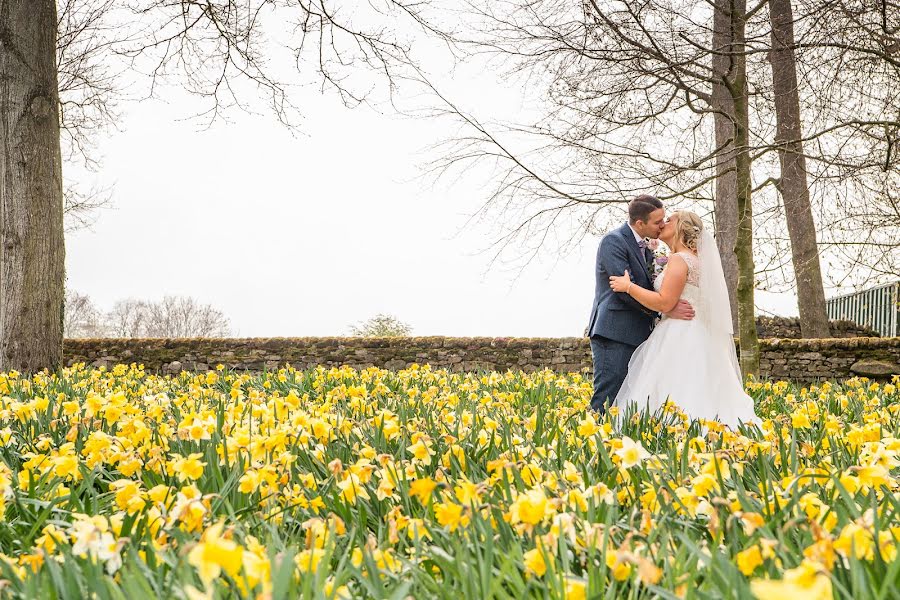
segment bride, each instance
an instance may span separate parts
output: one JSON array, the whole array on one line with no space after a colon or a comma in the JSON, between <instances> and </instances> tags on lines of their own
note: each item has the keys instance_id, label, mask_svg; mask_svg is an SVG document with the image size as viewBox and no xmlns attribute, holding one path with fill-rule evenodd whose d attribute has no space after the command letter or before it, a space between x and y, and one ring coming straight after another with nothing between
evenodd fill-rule
<instances>
[{"instance_id":1,"label":"bride","mask_svg":"<svg viewBox=\"0 0 900 600\"><path fill-rule=\"evenodd\" d=\"M627 376L613 404L623 410L630 402L653 413L671 399L692 419L718 420L734 429L741 423L760 423L753 409L753 400L744 392L734 344L731 313L723 271L714 238L704 227L699 215L688 211L678 211L668 219L659 237L671 250L666 268L654 281L654 292L633 284L627 271L624 276L610 276L610 286L614 291L627 293L647 308L663 313L671 310L680 299L688 300L697 313L693 320L680 320L663 317L648 339L636 349L629 363Z\"/></svg>"}]
</instances>

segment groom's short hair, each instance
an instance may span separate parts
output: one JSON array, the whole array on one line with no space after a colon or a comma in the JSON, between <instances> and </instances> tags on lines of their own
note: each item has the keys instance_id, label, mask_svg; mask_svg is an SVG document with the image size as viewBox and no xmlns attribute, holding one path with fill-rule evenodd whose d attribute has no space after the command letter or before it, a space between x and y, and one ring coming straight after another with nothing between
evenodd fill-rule
<instances>
[{"instance_id":1,"label":"groom's short hair","mask_svg":"<svg viewBox=\"0 0 900 600\"><path fill-rule=\"evenodd\" d=\"M629 202L628 208L629 221L632 225L638 221L648 222L650 214L656 210L664 208L663 203L657 198L651 195L639 195Z\"/></svg>"}]
</instances>

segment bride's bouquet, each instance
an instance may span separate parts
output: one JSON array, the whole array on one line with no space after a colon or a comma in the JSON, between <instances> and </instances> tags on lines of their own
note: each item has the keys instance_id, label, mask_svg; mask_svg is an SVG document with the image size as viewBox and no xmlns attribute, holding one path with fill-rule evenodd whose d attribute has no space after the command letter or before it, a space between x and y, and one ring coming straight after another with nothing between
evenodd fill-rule
<instances>
[{"instance_id":1,"label":"bride's bouquet","mask_svg":"<svg viewBox=\"0 0 900 600\"><path fill-rule=\"evenodd\" d=\"M668 261L668 248L657 240L653 240L657 244L651 244L651 248L653 252L653 263L651 267L651 280L655 280L657 276L662 273Z\"/></svg>"}]
</instances>

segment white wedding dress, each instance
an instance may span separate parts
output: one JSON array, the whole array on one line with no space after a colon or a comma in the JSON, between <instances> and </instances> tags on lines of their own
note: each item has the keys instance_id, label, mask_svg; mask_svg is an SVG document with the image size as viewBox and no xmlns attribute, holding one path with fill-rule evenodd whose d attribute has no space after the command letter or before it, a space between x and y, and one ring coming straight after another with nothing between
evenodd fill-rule
<instances>
[{"instance_id":1,"label":"white wedding dress","mask_svg":"<svg viewBox=\"0 0 900 600\"><path fill-rule=\"evenodd\" d=\"M688 301L695 309L694 320L680 320L663 317L648 339L636 349L629 363L628 374L613 404L623 413L634 403L638 409L656 412L669 398L692 419L717 420L735 430L740 423L761 423L753 408L753 400L744 391L734 344L730 308L718 253L714 248L714 238L704 230L699 257L689 252L675 253L687 263L689 275L680 299ZM666 274L664 270L654 281L654 288L659 291ZM710 272L704 277L703 269L707 266L701 258L708 258Z\"/></svg>"}]
</instances>

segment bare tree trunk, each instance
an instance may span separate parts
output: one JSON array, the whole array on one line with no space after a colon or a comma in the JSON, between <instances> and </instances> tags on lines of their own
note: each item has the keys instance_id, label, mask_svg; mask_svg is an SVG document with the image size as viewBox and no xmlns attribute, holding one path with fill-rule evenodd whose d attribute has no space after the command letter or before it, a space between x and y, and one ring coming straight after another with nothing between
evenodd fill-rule
<instances>
[{"instance_id":1,"label":"bare tree trunk","mask_svg":"<svg viewBox=\"0 0 900 600\"><path fill-rule=\"evenodd\" d=\"M741 371L744 375L757 374L759 369L759 347L755 316L755 270L753 254L753 225L751 163L749 133L749 106L745 48L746 16L746 0L730 0L731 34L733 38L733 56L734 63L731 77L725 79L734 107L736 191L738 220L735 247L738 269L737 296Z\"/></svg>"},{"instance_id":2,"label":"bare tree trunk","mask_svg":"<svg viewBox=\"0 0 900 600\"><path fill-rule=\"evenodd\" d=\"M738 328L737 284L738 276L737 258L734 251L737 233L738 219L736 177L734 154L734 104L728 89L724 83L732 69L733 61L729 53L732 43L730 15L731 9L729 0L716 0L714 12L713 35L712 46L716 53L712 57L712 70L715 78L711 94L714 123L715 147L719 149L716 158L715 201L714 209L716 240L721 258L731 305L732 321L736 332Z\"/></svg>"},{"instance_id":3,"label":"bare tree trunk","mask_svg":"<svg viewBox=\"0 0 900 600\"><path fill-rule=\"evenodd\" d=\"M62 362L64 282L65 261L56 50L57 34L56 4L54 0L0 0L0 143L3 149L0 164L0 371L15 369L25 372L58 367Z\"/></svg>"},{"instance_id":4,"label":"bare tree trunk","mask_svg":"<svg viewBox=\"0 0 900 600\"><path fill-rule=\"evenodd\" d=\"M792 258L797 286L801 333L804 338L830 338L830 326L827 313L816 235L816 229L811 207L802 137L798 85L794 47L793 12L790 0L769 0L772 48L769 54L773 77L774 98L777 126L776 136L781 172L778 188L784 205L792 252Z\"/></svg>"},{"instance_id":5,"label":"bare tree trunk","mask_svg":"<svg viewBox=\"0 0 900 600\"><path fill-rule=\"evenodd\" d=\"M717 244L721 256L732 307L732 319L739 336L740 358L741 369L744 375L757 373L759 366L759 348L755 316L755 273L753 250L751 158L749 136L749 110L745 47L746 15L746 0L716 0L714 7L712 71L715 77L712 89L716 146L719 150L716 160L716 188L715 209Z\"/></svg>"}]
</instances>

